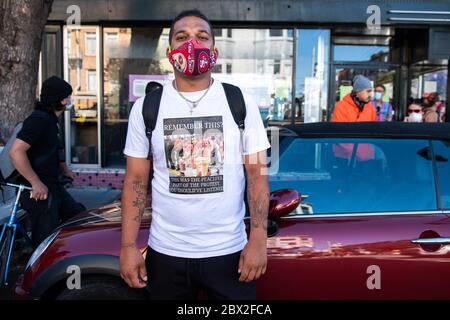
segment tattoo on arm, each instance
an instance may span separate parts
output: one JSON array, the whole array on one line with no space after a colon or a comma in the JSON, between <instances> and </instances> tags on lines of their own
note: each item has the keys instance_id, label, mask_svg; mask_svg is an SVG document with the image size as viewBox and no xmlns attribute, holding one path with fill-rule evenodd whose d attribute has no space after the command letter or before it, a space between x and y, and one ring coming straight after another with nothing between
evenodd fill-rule
<instances>
[{"instance_id":1,"label":"tattoo on arm","mask_svg":"<svg viewBox=\"0 0 450 320\"><path fill-rule=\"evenodd\" d=\"M145 209L146 197L147 189L147 185L145 184L140 180L136 180L132 182L133 190L136 194L136 198L133 202L133 207L137 208L138 210L138 215L135 216L134 220L138 223L140 223L144 213Z\"/></svg>"},{"instance_id":2,"label":"tattoo on arm","mask_svg":"<svg viewBox=\"0 0 450 320\"><path fill-rule=\"evenodd\" d=\"M262 192L257 187L257 178L249 178L247 182L247 192L249 205L251 216L251 227L256 229L257 228L262 228L267 231L269 200L269 195L268 191Z\"/></svg>"}]
</instances>

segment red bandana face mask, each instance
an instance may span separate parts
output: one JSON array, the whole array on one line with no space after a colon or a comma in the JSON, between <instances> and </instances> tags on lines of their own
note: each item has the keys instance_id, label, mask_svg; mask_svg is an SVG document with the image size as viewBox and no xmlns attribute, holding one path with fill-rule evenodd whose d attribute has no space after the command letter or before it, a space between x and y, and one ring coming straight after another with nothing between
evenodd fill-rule
<instances>
[{"instance_id":1,"label":"red bandana face mask","mask_svg":"<svg viewBox=\"0 0 450 320\"><path fill-rule=\"evenodd\" d=\"M217 51L215 50L211 51L211 50L202 46L198 40L189 40L180 47L171 51L169 54L169 60L170 62L178 72L185 74L187 76L195 76L206 73L213 68L216 63L217 57Z\"/></svg>"}]
</instances>

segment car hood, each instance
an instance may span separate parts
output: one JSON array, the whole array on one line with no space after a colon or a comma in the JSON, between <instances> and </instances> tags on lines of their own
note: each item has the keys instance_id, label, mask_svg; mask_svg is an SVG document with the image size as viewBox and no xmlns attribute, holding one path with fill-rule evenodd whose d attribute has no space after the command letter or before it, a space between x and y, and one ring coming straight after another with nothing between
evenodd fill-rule
<instances>
[{"instance_id":1,"label":"car hood","mask_svg":"<svg viewBox=\"0 0 450 320\"><path fill-rule=\"evenodd\" d=\"M99 223L103 223L120 224L122 215L121 203L120 201L116 201L112 203L95 209L87 210L78 214L59 226L60 229L65 228L77 226L88 225ZM150 208L147 208L145 211L143 220L148 220L150 217Z\"/></svg>"}]
</instances>

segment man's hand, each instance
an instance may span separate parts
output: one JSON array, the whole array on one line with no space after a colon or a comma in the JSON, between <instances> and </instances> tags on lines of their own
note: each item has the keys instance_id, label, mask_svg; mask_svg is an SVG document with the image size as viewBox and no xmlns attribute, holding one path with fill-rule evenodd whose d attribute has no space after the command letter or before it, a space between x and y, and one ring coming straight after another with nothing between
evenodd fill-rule
<instances>
[{"instance_id":1,"label":"man's hand","mask_svg":"<svg viewBox=\"0 0 450 320\"><path fill-rule=\"evenodd\" d=\"M265 274L266 270L267 262L267 249L266 238L263 237L262 239L254 240L249 240L249 241L241 253L238 272L240 273L239 281L243 281L248 282L256 280L261 276Z\"/></svg>"},{"instance_id":2,"label":"man's hand","mask_svg":"<svg viewBox=\"0 0 450 320\"><path fill-rule=\"evenodd\" d=\"M76 178L76 174L69 169L67 171L63 172L63 174L73 180Z\"/></svg>"},{"instance_id":3,"label":"man's hand","mask_svg":"<svg viewBox=\"0 0 450 320\"><path fill-rule=\"evenodd\" d=\"M135 288L144 288L147 284L147 276L144 258L138 248L133 243L128 245L122 245L120 253L120 274L123 279L130 287Z\"/></svg>"},{"instance_id":4,"label":"man's hand","mask_svg":"<svg viewBox=\"0 0 450 320\"><path fill-rule=\"evenodd\" d=\"M37 181L31 183L32 185L32 190L30 194L30 197L35 199L36 200L46 200L48 196L48 189L46 185L39 180L35 180Z\"/></svg>"},{"instance_id":5,"label":"man's hand","mask_svg":"<svg viewBox=\"0 0 450 320\"><path fill-rule=\"evenodd\" d=\"M72 172L65 162L60 162L60 167L63 175L64 175L68 177L73 180L77 177L76 176L75 173Z\"/></svg>"}]
</instances>

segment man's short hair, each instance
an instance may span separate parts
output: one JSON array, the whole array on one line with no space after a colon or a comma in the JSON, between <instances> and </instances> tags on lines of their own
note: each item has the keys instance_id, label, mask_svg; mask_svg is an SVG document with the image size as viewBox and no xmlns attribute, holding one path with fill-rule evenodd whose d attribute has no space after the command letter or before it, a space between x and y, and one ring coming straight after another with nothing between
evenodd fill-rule
<instances>
[{"instance_id":1,"label":"man's short hair","mask_svg":"<svg viewBox=\"0 0 450 320\"><path fill-rule=\"evenodd\" d=\"M169 45L171 42L173 34L173 30L175 23L185 17L191 17L191 16L199 18L207 22L209 26L213 40L213 44L215 44L215 40L214 31L212 26L209 20L200 10L196 9L191 9L193 10L187 10L183 11L176 16L172 21L170 28L169 35Z\"/></svg>"}]
</instances>

